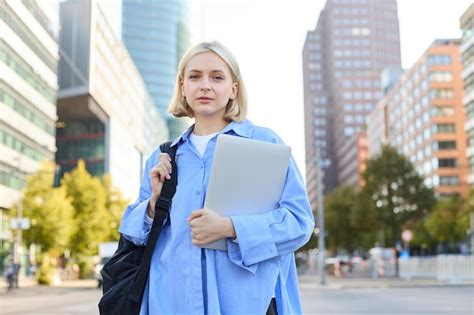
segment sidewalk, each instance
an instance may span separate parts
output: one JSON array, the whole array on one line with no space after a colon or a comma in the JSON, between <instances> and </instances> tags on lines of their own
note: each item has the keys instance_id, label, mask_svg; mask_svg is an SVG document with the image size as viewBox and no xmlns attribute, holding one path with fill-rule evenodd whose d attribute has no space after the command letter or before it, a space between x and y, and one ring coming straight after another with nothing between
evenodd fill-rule
<instances>
[{"instance_id":1,"label":"sidewalk","mask_svg":"<svg viewBox=\"0 0 474 315\"><path fill-rule=\"evenodd\" d=\"M320 285L320 276L316 273L299 274L300 289L312 289L316 288L339 289L370 288L392 288L415 287L451 286L474 286L474 281L455 282L445 281L441 281L434 279L415 279L407 280L399 278L390 277L382 278L342 278L326 275L326 285Z\"/></svg>"},{"instance_id":2,"label":"sidewalk","mask_svg":"<svg viewBox=\"0 0 474 315\"><path fill-rule=\"evenodd\" d=\"M97 281L93 279L63 281L60 285L52 286L38 285L36 281L33 277L21 277L19 280L19 288L15 288L10 291L7 291L7 283L5 277L0 277L0 297L11 296L21 296L40 295L53 292L60 293L70 289L76 290L93 289L97 288Z\"/></svg>"}]
</instances>

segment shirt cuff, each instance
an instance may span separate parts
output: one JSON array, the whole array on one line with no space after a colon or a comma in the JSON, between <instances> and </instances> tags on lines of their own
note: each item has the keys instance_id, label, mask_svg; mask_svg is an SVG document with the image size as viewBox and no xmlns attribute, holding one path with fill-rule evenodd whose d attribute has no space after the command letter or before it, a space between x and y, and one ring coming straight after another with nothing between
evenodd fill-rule
<instances>
[{"instance_id":1,"label":"shirt cuff","mask_svg":"<svg viewBox=\"0 0 474 315\"><path fill-rule=\"evenodd\" d=\"M251 265L247 265L245 264L240 251L239 244L228 238L226 241L227 243L228 256L230 261L236 265L252 273L252 274L256 274L258 268L258 264L256 263Z\"/></svg>"},{"instance_id":2,"label":"shirt cuff","mask_svg":"<svg viewBox=\"0 0 474 315\"><path fill-rule=\"evenodd\" d=\"M238 246L243 265L248 266L252 265L258 262L263 261L278 256L278 252L276 246L270 227L273 222L271 219L273 213L269 212L253 215L244 215L230 216L238 239L238 244L233 244Z\"/></svg>"},{"instance_id":3,"label":"shirt cuff","mask_svg":"<svg viewBox=\"0 0 474 315\"><path fill-rule=\"evenodd\" d=\"M144 221L145 227L150 228L151 228L154 219L152 218L148 215L148 211L145 211L145 216Z\"/></svg>"},{"instance_id":4,"label":"shirt cuff","mask_svg":"<svg viewBox=\"0 0 474 315\"><path fill-rule=\"evenodd\" d=\"M119 232L125 236L137 245L142 245L147 242L148 236L151 226L147 224L145 216L147 216L146 212L149 202L148 198L137 205L124 220L122 220Z\"/></svg>"}]
</instances>

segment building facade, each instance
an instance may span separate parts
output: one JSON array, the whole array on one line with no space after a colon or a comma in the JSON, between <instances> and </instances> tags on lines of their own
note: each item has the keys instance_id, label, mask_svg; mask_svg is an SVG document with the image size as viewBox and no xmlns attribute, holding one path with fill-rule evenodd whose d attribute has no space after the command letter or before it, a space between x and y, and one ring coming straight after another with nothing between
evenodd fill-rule
<instances>
[{"instance_id":1,"label":"building facade","mask_svg":"<svg viewBox=\"0 0 474 315\"><path fill-rule=\"evenodd\" d=\"M347 164L339 164L338 157L343 157L345 148L344 144L348 141L357 142L359 132L363 131L367 115L371 112L382 95L380 79L380 73L385 68L400 68L400 50L397 5L395 0L328 0L321 13L315 30L308 32L303 51L303 61L305 93L305 121L307 177L308 192L315 191L314 170L313 165L315 150L319 148L322 158L321 165L324 171L324 191L328 192L340 184L339 180L349 177L337 175L341 173L349 173L344 168Z\"/></svg>"},{"instance_id":2,"label":"building facade","mask_svg":"<svg viewBox=\"0 0 474 315\"><path fill-rule=\"evenodd\" d=\"M60 3L60 33L59 37L60 47L58 108L57 149L56 162L61 165L63 172L69 171L76 166L78 159L84 159L88 170L94 175L100 176L105 173L109 173L115 186L119 188L126 198L134 199L140 182L144 159L156 145L168 138L166 124L157 111L153 111L154 106L141 77L124 44L115 34L110 26L99 1L84 0ZM145 110L151 111L149 115L144 115ZM154 121L147 121L148 117Z\"/></svg>"},{"instance_id":3,"label":"building facade","mask_svg":"<svg viewBox=\"0 0 474 315\"><path fill-rule=\"evenodd\" d=\"M20 190L23 185L26 175L37 170L41 161L46 160L54 160L54 155L56 151L55 138L57 83L58 46L51 29L50 20L36 1L25 1L1 0L0 5L0 138L0 207L9 208L20 196Z\"/></svg>"},{"instance_id":4,"label":"building facade","mask_svg":"<svg viewBox=\"0 0 474 315\"><path fill-rule=\"evenodd\" d=\"M4 260L11 252L10 241L12 237L8 223L8 209L18 202L21 196L21 190L24 186L27 175L38 170L40 163L44 160L54 160L54 155L56 151L55 136L57 84L58 45L53 33L50 19L38 1L0 0L0 230L0 272L3 272Z\"/></svg>"},{"instance_id":5,"label":"building facade","mask_svg":"<svg viewBox=\"0 0 474 315\"><path fill-rule=\"evenodd\" d=\"M467 155L469 163L469 168L468 183L472 186L474 186L474 4L471 4L470 6L462 16L460 20L460 24L462 31L462 43L460 48L464 69L462 73L462 77L464 81L464 98L463 102L465 107L466 115L466 124L465 126L468 137L468 142Z\"/></svg>"},{"instance_id":6,"label":"building facade","mask_svg":"<svg viewBox=\"0 0 474 315\"><path fill-rule=\"evenodd\" d=\"M436 40L415 64L402 76L400 80L379 103L367 122L368 126L369 148L370 155L377 154L380 150L380 145L384 142L398 149L400 153L408 157L420 174L425 177L425 182L429 187L434 187L438 196L445 196L455 194L464 196L467 192L467 185L468 163L466 156L466 149L467 137L464 127L465 123L465 111L463 105L463 82L461 78L462 68L459 46L459 40Z\"/></svg>"},{"instance_id":7,"label":"building facade","mask_svg":"<svg viewBox=\"0 0 474 315\"><path fill-rule=\"evenodd\" d=\"M361 188L365 182L363 178L363 174L366 168L366 162L368 158L368 147L367 132L362 131L350 137L337 152L337 156L339 165L340 172L338 172L338 182L344 185L349 185Z\"/></svg>"},{"instance_id":8,"label":"building facade","mask_svg":"<svg viewBox=\"0 0 474 315\"><path fill-rule=\"evenodd\" d=\"M189 119L177 119L169 115L167 111L174 91L174 86L179 60L189 45L189 34L187 22L187 3L183 0L170 1L164 0L147 0L139 1L123 0L122 13L122 38L144 80L147 87L161 116L166 119L170 134L170 138L176 138L189 125Z\"/></svg>"}]
</instances>

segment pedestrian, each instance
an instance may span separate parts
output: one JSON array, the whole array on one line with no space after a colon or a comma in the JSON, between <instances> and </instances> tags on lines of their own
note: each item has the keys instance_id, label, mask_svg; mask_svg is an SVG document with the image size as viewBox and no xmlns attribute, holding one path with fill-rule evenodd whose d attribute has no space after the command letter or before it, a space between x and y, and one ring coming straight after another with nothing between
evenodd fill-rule
<instances>
[{"instance_id":1,"label":"pedestrian","mask_svg":"<svg viewBox=\"0 0 474 315\"><path fill-rule=\"evenodd\" d=\"M194 46L183 56L178 69L173 97L168 111L176 117L191 117L195 123L173 142L171 146L177 146L176 160L178 171L178 186L172 202L169 219L165 224L156 245L141 306L141 314L302 314L298 287L294 252L308 241L314 227L314 220L305 189L305 184L292 157L290 163L279 207L259 214L224 217L203 207L217 136L225 134L277 143L283 143L278 135L270 129L257 126L246 119L247 105L246 91L237 62L231 52L218 42L205 42ZM155 203L160 193L164 181L173 171L168 154L162 153L158 149L147 160L138 199L126 209L119 230L124 237L138 245L145 244L153 220ZM226 239L228 252L198 247L220 239ZM262 80L269 74L262 73Z\"/></svg>"},{"instance_id":2,"label":"pedestrian","mask_svg":"<svg viewBox=\"0 0 474 315\"><path fill-rule=\"evenodd\" d=\"M18 288L18 280L19 264L15 264L13 258L10 258L10 260L5 271L5 274L7 282L7 290L9 291L13 289L14 287Z\"/></svg>"}]
</instances>

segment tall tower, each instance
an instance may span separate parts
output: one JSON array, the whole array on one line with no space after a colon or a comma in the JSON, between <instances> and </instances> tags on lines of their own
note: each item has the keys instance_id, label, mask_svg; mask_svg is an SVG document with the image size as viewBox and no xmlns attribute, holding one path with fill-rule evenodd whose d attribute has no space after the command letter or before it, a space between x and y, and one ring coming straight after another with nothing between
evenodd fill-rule
<instances>
[{"instance_id":1,"label":"tall tower","mask_svg":"<svg viewBox=\"0 0 474 315\"><path fill-rule=\"evenodd\" d=\"M474 4L471 4L469 8L465 11L460 20L460 23L463 34L461 41L460 51L462 55L462 59L464 68L462 75L464 82L464 99L463 99L466 115L466 123L465 127L468 137L467 144L468 142L467 154L469 165L469 172L468 183L472 186L474 186L474 60L473 56L474 46Z\"/></svg>"},{"instance_id":2,"label":"tall tower","mask_svg":"<svg viewBox=\"0 0 474 315\"><path fill-rule=\"evenodd\" d=\"M57 141L58 150L55 161L62 166L62 171L67 172L76 166L78 158L85 160L88 171L97 177L109 172L114 184L128 199L136 198L136 188L140 183L145 157L150 154L151 147L156 146L167 138L166 124L157 111L148 110L152 103L144 82L140 74L122 41L116 35L108 20L100 1L88 0L63 2L60 5L60 21L61 29L59 38L60 48L59 77L58 108ZM152 125L146 118L153 118ZM153 145L150 140L156 141Z\"/></svg>"},{"instance_id":3,"label":"tall tower","mask_svg":"<svg viewBox=\"0 0 474 315\"><path fill-rule=\"evenodd\" d=\"M189 33L187 23L187 6L184 0L169 1L165 0L145 0L139 1L123 0L122 13L122 38L148 89L162 117L166 118L171 138L176 138L185 128L187 123L186 119L177 119L170 116L167 112L168 106L173 94L175 79L179 61L189 44Z\"/></svg>"},{"instance_id":4,"label":"tall tower","mask_svg":"<svg viewBox=\"0 0 474 315\"><path fill-rule=\"evenodd\" d=\"M380 146L384 143L396 148L412 162L418 173L424 177L426 185L434 188L437 195L442 196L459 195L466 196L468 192L467 180L468 172L468 161L466 155L467 134L465 128L466 115L463 104L463 84L461 76L463 72L460 50L460 41L456 39L438 39L433 42L413 66L405 72L400 79L380 102L368 121L369 139L369 151L376 154L380 150Z\"/></svg>"},{"instance_id":5,"label":"tall tower","mask_svg":"<svg viewBox=\"0 0 474 315\"><path fill-rule=\"evenodd\" d=\"M345 160L353 161L358 158L348 159L346 155L350 152L354 152L360 156L366 156L355 150L347 150L349 141L361 143L353 138L364 138L358 134L364 131L366 118L382 95L381 86L381 73L384 68L401 68L399 28L396 0L328 0L321 13L315 30L308 32L303 51L305 107L305 119L307 179L309 195L314 189L315 151L318 147L321 152L321 165L324 171L324 190L326 193L347 180L338 174L355 174L360 167L355 167L353 171L348 171L346 167L353 167L352 163L338 163L343 156ZM348 182L360 182L352 180Z\"/></svg>"},{"instance_id":6,"label":"tall tower","mask_svg":"<svg viewBox=\"0 0 474 315\"><path fill-rule=\"evenodd\" d=\"M54 154L56 150L55 138L57 85L58 44L53 34L50 20L40 2L29 1L0 0L0 180L0 209L8 209L17 201L27 175L37 170L41 161L46 160L54 160Z\"/></svg>"}]
</instances>

